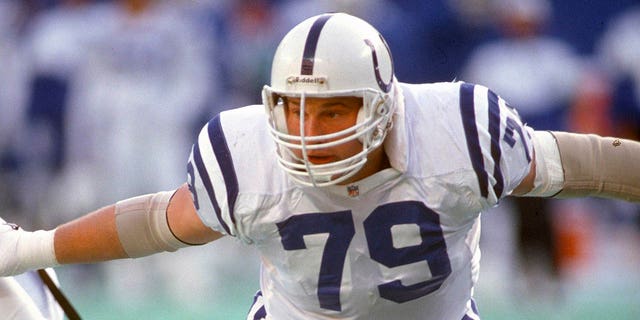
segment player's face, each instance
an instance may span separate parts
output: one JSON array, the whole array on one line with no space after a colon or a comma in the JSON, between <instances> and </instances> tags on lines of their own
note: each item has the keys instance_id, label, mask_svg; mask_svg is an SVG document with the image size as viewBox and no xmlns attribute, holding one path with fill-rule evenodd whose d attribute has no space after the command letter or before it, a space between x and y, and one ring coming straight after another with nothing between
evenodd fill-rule
<instances>
[{"instance_id":1,"label":"player's face","mask_svg":"<svg viewBox=\"0 0 640 320\"><path fill-rule=\"evenodd\" d=\"M333 98L306 98L304 106L304 132L305 136L319 136L334 133L346 129L355 125L357 118L358 112L362 105L362 99L355 97L337 97ZM354 155L362 150L362 145L359 140L355 139L335 146L316 150L308 150L307 153L309 161L314 164L323 164L342 160ZM301 112L300 99L296 98L288 98L285 110L287 125L290 134L295 135L301 135L300 122ZM317 141L312 143L325 143L343 138L344 137L337 137L327 141ZM297 157L302 157L302 150L293 150Z\"/></svg>"}]
</instances>

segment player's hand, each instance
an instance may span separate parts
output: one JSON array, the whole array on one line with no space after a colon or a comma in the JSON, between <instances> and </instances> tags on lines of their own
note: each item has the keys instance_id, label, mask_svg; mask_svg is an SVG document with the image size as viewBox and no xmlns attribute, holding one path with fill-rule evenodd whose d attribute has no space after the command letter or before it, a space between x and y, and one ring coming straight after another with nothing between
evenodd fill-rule
<instances>
[{"instance_id":1,"label":"player's hand","mask_svg":"<svg viewBox=\"0 0 640 320\"><path fill-rule=\"evenodd\" d=\"M58 265L53 248L53 231L43 231L29 232L25 231L18 226L7 222L0 218L0 277L11 276L20 274L30 269L36 269Z\"/></svg>"}]
</instances>

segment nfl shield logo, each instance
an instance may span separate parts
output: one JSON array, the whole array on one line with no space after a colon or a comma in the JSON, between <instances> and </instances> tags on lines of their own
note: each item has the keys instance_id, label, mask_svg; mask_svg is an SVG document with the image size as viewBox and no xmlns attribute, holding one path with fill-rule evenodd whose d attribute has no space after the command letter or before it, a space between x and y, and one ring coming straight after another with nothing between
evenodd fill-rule
<instances>
[{"instance_id":1,"label":"nfl shield logo","mask_svg":"<svg viewBox=\"0 0 640 320\"><path fill-rule=\"evenodd\" d=\"M355 197L359 196L359 187L356 185L349 185L351 186L347 186L347 191L349 196L351 197Z\"/></svg>"}]
</instances>

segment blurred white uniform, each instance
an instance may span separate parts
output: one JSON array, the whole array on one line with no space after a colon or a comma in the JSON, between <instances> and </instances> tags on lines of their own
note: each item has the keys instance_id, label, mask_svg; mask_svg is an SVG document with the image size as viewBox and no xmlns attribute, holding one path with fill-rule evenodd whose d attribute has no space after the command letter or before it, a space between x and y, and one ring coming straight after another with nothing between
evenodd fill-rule
<instances>
[{"instance_id":1,"label":"blurred white uniform","mask_svg":"<svg viewBox=\"0 0 640 320\"><path fill-rule=\"evenodd\" d=\"M185 13L181 4L153 1L140 12L131 12L120 1L101 4L96 8L96 31L88 41L87 49L70 86L67 131L68 142L67 163L62 179L55 190L65 190L75 196L62 202L54 200L66 198L53 193L51 200L57 211L73 214L120 199L154 191L174 189L184 182L184 164L193 138L197 132L193 128L198 116L202 115L215 86L210 61L212 57L209 45L211 35L197 26ZM107 270L105 288L120 304L163 293L172 293L185 300L205 296L200 289L211 281L201 274L211 265L202 261L210 256L184 250L170 257L162 255L147 258L143 261L120 261L100 267ZM196 260L189 274L178 274L176 264ZM128 271L124 276L121 271L123 267ZM167 279L159 283L158 278Z\"/></svg>"},{"instance_id":2,"label":"blurred white uniform","mask_svg":"<svg viewBox=\"0 0 640 320\"><path fill-rule=\"evenodd\" d=\"M502 41L487 44L476 51L470 59L464 78L471 81L481 81L499 92L509 92L509 101L518 106L518 110L523 114L542 114L562 102L568 101L575 90L577 85L579 68L576 57L566 44L548 37L541 37L524 40Z\"/></svg>"},{"instance_id":3,"label":"blurred white uniform","mask_svg":"<svg viewBox=\"0 0 640 320\"><path fill-rule=\"evenodd\" d=\"M480 211L493 206L516 187L529 171L532 149L531 138L514 110L487 88L464 83L447 83L412 85L400 83L405 106L399 106L393 128L384 145L392 167L350 185L321 188L303 187L294 183L276 163L275 144L270 137L263 105L257 105L223 112L205 126L193 148L189 164L189 183L199 215L205 224L217 231L234 236L246 243L255 245L261 256L261 288L267 319L479 319L472 296L479 272Z\"/></svg>"},{"instance_id":4,"label":"blurred white uniform","mask_svg":"<svg viewBox=\"0 0 640 320\"><path fill-rule=\"evenodd\" d=\"M499 25L504 37L480 45L472 52L462 72L462 80L483 84L499 93L517 108L523 120L536 129L559 130L564 128L562 112L567 107L574 95L581 79L582 61L568 43L543 33L543 29L551 17L551 4L546 0L497 0L494 22ZM510 24L528 24L527 31L522 30Z\"/></svg>"},{"instance_id":5,"label":"blurred white uniform","mask_svg":"<svg viewBox=\"0 0 640 320\"><path fill-rule=\"evenodd\" d=\"M68 102L67 87L86 57L88 44L99 32L103 24L101 20L103 6L77 2L66 2L47 10L39 11L27 29L24 45L24 59L27 66L24 71L26 98L18 107L24 110L23 129L19 135L19 154L24 171L18 184L21 189L22 204L29 215L40 215L36 219L46 224L58 224L74 216L72 210L68 210L74 202L49 201L60 196L54 191L59 191L56 173L52 166L54 155L62 151L63 137L63 123L55 123L58 119L62 122ZM48 85L44 91L39 85L44 78ZM56 211L70 216L50 214ZM61 204L60 210L55 206Z\"/></svg>"},{"instance_id":6,"label":"blurred white uniform","mask_svg":"<svg viewBox=\"0 0 640 320\"><path fill-rule=\"evenodd\" d=\"M21 133L24 114L24 106L26 98L26 85L27 81L26 76L27 65L24 53L17 32L12 24L15 24L15 16L18 12L17 4L9 1L0 1L0 61L2 61L2 71L0 75L0 153L15 143L14 139Z\"/></svg>"},{"instance_id":7,"label":"blurred white uniform","mask_svg":"<svg viewBox=\"0 0 640 320\"><path fill-rule=\"evenodd\" d=\"M195 120L203 111L208 93L212 90L210 63L206 45L208 37L181 14L177 8L154 3L142 12L135 14L127 12L116 3L103 7L100 30L90 41L87 56L79 69L71 90L68 127L69 175L78 187L78 197L83 194L91 201L90 206L155 190L176 188L184 179L184 155L188 150L193 134L192 126Z\"/></svg>"},{"instance_id":8,"label":"blurred white uniform","mask_svg":"<svg viewBox=\"0 0 640 320\"><path fill-rule=\"evenodd\" d=\"M597 45L597 51L600 61L615 80L618 81L625 76L629 76L633 82L633 88L636 101L640 101L640 62L638 58L640 54L640 36L638 36L638 28L640 28L640 6L634 6L615 17L607 28Z\"/></svg>"}]
</instances>

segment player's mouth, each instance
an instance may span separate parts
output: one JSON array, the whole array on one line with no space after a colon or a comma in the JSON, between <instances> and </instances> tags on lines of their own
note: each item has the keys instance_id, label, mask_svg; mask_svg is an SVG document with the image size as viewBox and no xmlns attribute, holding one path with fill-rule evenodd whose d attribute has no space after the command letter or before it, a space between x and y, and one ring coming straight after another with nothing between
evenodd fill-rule
<instances>
[{"instance_id":1,"label":"player's mouth","mask_svg":"<svg viewBox=\"0 0 640 320\"><path fill-rule=\"evenodd\" d=\"M308 155L308 160L313 164L319 165L320 164L324 164L336 161L335 156L325 155L327 156L319 155Z\"/></svg>"}]
</instances>

